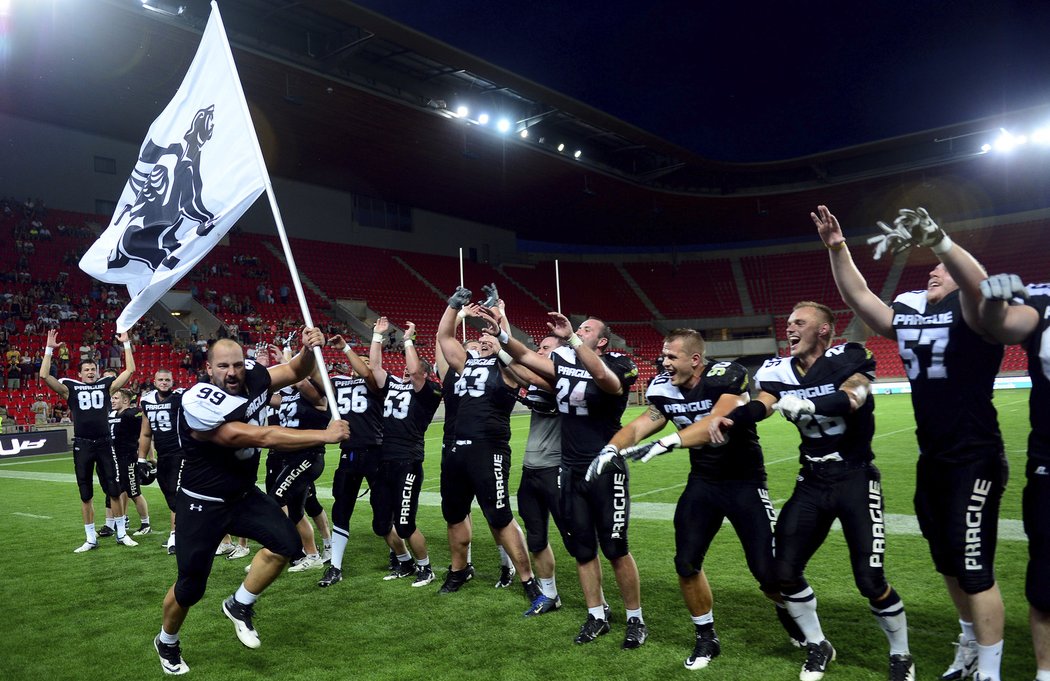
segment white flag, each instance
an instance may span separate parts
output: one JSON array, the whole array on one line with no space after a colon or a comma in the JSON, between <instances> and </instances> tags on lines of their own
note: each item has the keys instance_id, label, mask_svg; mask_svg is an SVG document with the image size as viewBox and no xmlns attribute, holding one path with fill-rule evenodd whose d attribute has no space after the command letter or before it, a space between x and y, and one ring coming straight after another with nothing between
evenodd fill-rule
<instances>
[{"instance_id":1,"label":"white flag","mask_svg":"<svg viewBox=\"0 0 1050 681\"><path fill-rule=\"evenodd\" d=\"M268 185L268 178L217 6L213 0L211 14L200 45L183 82L170 103L150 127L135 166L119 200L110 225L79 262L81 269L100 281L126 285L132 299L117 320L117 332L126 331L219 242Z\"/></svg>"}]
</instances>

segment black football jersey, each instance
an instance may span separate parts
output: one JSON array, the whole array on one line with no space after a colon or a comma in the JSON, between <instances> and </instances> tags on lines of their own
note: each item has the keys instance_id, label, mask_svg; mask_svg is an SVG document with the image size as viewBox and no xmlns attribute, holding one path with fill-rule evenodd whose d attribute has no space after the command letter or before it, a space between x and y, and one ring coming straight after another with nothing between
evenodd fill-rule
<instances>
[{"instance_id":1,"label":"black football jersey","mask_svg":"<svg viewBox=\"0 0 1050 681\"><path fill-rule=\"evenodd\" d=\"M734 362L710 363L705 367L697 384L683 394L680 388L673 385L670 374L660 374L651 381L646 394L647 400L680 430L708 416L723 394L740 395L747 392L749 381L747 369ZM765 479L763 457L755 424L744 425L730 429L726 444L690 449L691 471L708 480L748 480L761 481Z\"/></svg>"},{"instance_id":2,"label":"black football jersey","mask_svg":"<svg viewBox=\"0 0 1050 681\"><path fill-rule=\"evenodd\" d=\"M460 399L454 389L460 375L450 368L446 372L441 385L444 404L443 441L443 445L451 445L455 440L455 425Z\"/></svg>"},{"instance_id":3,"label":"black football jersey","mask_svg":"<svg viewBox=\"0 0 1050 681\"><path fill-rule=\"evenodd\" d=\"M628 356L614 352L603 353L600 357L607 368L619 378L622 388L621 395L614 395L601 390L591 375L579 361L575 351L568 347L559 347L551 353L556 375L555 391L561 417L562 447L562 463L568 467L585 468L621 427L620 420L628 400L630 388L637 379L637 367Z\"/></svg>"},{"instance_id":4,"label":"black football jersey","mask_svg":"<svg viewBox=\"0 0 1050 681\"><path fill-rule=\"evenodd\" d=\"M152 433L153 443L159 457L181 454L182 444L178 427L182 406L182 396L185 389L179 388L172 391L165 400L157 390L150 391L140 398L140 406L144 417L148 419Z\"/></svg>"},{"instance_id":5,"label":"black football jersey","mask_svg":"<svg viewBox=\"0 0 1050 681\"><path fill-rule=\"evenodd\" d=\"M107 376L89 384L70 378L59 379L61 383L66 386L69 392L67 400L73 425L74 437L93 439L108 439L109 433L108 414L110 410L110 387L116 378Z\"/></svg>"},{"instance_id":6,"label":"black football jersey","mask_svg":"<svg viewBox=\"0 0 1050 681\"><path fill-rule=\"evenodd\" d=\"M340 375L332 378L333 387L336 397L338 411L341 417L348 422L350 433L349 439L341 443L341 449L348 451L360 448L380 445L383 440L381 417L383 406L383 396L370 390L364 378L351 376Z\"/></svg>"},{"instance_id":7,"label":"black football jersey","mask_svg":"<svg viewBox=\"0 0 1050 681\"><path fill-rule=\"evenodd\" d=\"M424 442L425 434L441 401L441 385L429 379L417 393L411 381L404 381L400 378L388 374L385 389L385 398L383 412L384 438L382 448L382 457L386 459L404 460L405 459L422 461L424 457Z\"/></svg>"},{"instance_id":8,"label":"black football jersey","mask_svg":"<svg viewBox=\"0 0 1050 681\"><path fill-rule=\"evenodd\" d=\"M926 291L914 291L899 295L892 304L894 328L898 339L899 351L910 380L920 453L950 461L964 458L975 449L1002 448L1002 443L993 399L993 384L1004 354L1003 345L986 342L967 325L963 318L958 291L951 292L935 305L929 305Z\"/></svg>"},{"instance_id":9,"label":"black football jersey","mask_svg":"<svg viewBox=\"0 0 1050 681\"><path fill-rule=\"evenodd\" d=\"M510 439L509 415L516 401L515 394L507 385L502 376L497 356L493 355L488 357L467 357L463 371L458 377L454 385L454 392L460 399L455 421L455 441L493 441L507 443Z\"/></svg>"},{"instance_id":10,"label":"black football jersey","mask_svg":"<svg viewBox=\"0 0 1050 681\"><path fill-rule=\"evenodd\" d=\"M1050 284L1034 284L1027 287L1030 298L1028 303L1039 312L1040 321L1036 331L1031 334L1025 346L1028 360L1028 371L1032 381L1032 389L1030 395L1030 419L1031 429L1028 445L1028 453L1030 458L1045 466L1050 466Z\"/></svg>"},{"instance_id":11,"label":"black football jersey","mask_svg":"<svg viewBox=\"0 0 1050 681\"><path fill-rule=\"evenodd\" d=\"M755 379L757 388L778 398L787 395L810 399L832 394L850 377L859 373L874 381L875 375L875 360L870 351L859 343L847 343L829 348L804 374L799 372L794 357L775 357L768 360L756 371ZM871 447L874 430L874 396L870 393L862 408L845 416L804 415L795 423L802 437L800 447L800 462L804 465L842 463L847 466L870 462L874 457Z\"/></svg>"},{"instance_id":12,"label":"black football jersey","mask_svg":"<svg viewBox=\"0 0 1050 681\"><path fill-rule=\"evenodd\" d=\"M141 430L141 413L136 407L130 407L122 411L111 410L108 414L108 423L113 451L120 459L124 460L137 458L138 443Z\"/></svg>"},{"instance_id":13,"label":"black football jersey","mask_svg":"<svg viewBox=\"0 0 1050 681\"><path fill-rule=\"evenodd\" d=\"M322 430L326 429L330 420L329 414L318 409L303 396L302 392L294 386L288 386L277 392L281 397L281 405L275 409L270 407L276 414L278 425L285 428L308 430ZM324 445L310 449L310 451L324 451ZM280 450L273 450L277 454L285 453Z\"/></svg>"},{"instance_id":14,"label":"black football jersey","mask_svg":"<svg viewBox=\"0 0 1050 681\"><path fill-rule=\"evenodd\" d=\"M235 499L246 493L255 485L259 461L260 450L255 447L236 449L198 440L188 435L190 431L212 431L226 423L239 422L262 426L266 424L271 381L269 373L266 368L250 359L246 359L244 389L241 394L234 395L210 383L197 383L183 394L180 427L187 435L182 439L185 458L180 487L189 494L225 500Z\"/></svg>"}]
</instances>

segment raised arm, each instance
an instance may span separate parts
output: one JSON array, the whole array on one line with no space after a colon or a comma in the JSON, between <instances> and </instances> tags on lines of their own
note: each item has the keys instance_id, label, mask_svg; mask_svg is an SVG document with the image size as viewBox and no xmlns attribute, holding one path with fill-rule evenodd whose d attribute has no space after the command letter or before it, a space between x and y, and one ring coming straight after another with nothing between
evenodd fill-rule
<instances>
[{"instance_id":1,"label":"raised arm","mask_svg":"<svg viewBox=\"0 0 1050 681\"><path fill-rule=\"evenodd\" d=\"M575 349L577 357L582 365L591 375L599 389L609 394L619 395L623 394L623 386L619 377L606 366L597 352L588 346L572 329L568 319L559 312L549 312L551 320L548 324L553 335L567 341L569 345Z\"/></svg>"},{"instance_id":2,"label":"raised arm","mask_svg":"<svg viewBox=\"0 0 1050 681\"><path fill-rule=\"evenodd\" d=\"M896 333L892 325L893 317L892 309L870 290L866 281L854 262L844 238L839 222L826 206L819 205L816 213L811 213L811 217L818 229L819 234L828 250L833 275L843 301L876 333L890 339L896 339Z\"/></svg>"},{"instance_id":3,"label":"raised arm","mask_svg":"<svg viewBox=\"0 0 1050 681\"><path fill-rule=\"evenodd\" d=\"M416 329L414 322L408 321L405 326L404 335L404 353L406 365L406 369L412 382L414 391L418 392L426 385L427 379L427 374L424 363L420 359L415 346Z\"/></svg>"},{"instance_id":4,"label":"raised arm","mask_svg":"<svg viewBox=\"0 0 1050 681\"><path fill-rule=\"evenodd\" d=\"M318 347L323 347L325 340L320 330L315 327L304 328L302 335L302 350L287 363L267 368L271 378L271 391L275 392L286 386L292 385L307 377L313 372L316 365L313 348Z\"/></svg>"},{"instance_id":5,"label":"raised arm","mask_svg":"<svg viewBox=\"0 0 1050 681\"><path fill-rule=\"evenodd\" d=\"M979 307L979 322L984 332L997 341L1006 344L1021 344L1037 331L1040 322L1039 313L1035 308L1027 304L1013 305L1008 303L1016 298L1027 299L1027 291L1017 274L999 274L988 278L979 285L982 297Z\"/></svg>"},{"instance_id":6,"label":"raised arm","mask_svg":"<svg viewBox=\"0 0 1050 681\"><path fill-rule=\"evenodd\" d=\"M455 334L459 311L469 302L471 292L459 286L448 301L449 305L444 312L439 323L437 335L441 352L449 367L457 373L461 373L465 367L466 353L463 347L456 339Z\"/></svg>"},{"instance_id":7,"label":"raised arm","mask_svg":"<svg viewBox=\"0 0 1050 681\"><path fill-rule=\"evenodd\" d=\"M512 337L504 327L504 318L501 306L496 308L479 310L480 314L487 317L488 321L485 332L495 336L511 359L515 362L515 370L524 368L534 373L536 377L543 379L549 386L556 381L556 375L553 360L537 353ZM533 385L542 385L537 382Z\"/></svg>"},{"instance_id":8,"label":"raised arm","mask_svg":"<svg viewBox=\"0 0 1050 681\"><path fill-rule=\"evenodd\" d=\"M443 381L449 369L448 364L443 355L439 338L435 335L435 359L436 369L439 379Z\"/></svg>"},{"instance_id":9,"label":"raised arm","mask_svg":"<svg viewBox=\"0 0 1050 681\"><path fill-rule=\"evenodd\" d=\"M378 388L376 384L376 380L369 367L345 340L341 335L336 335L329 339L329 343L336 349L344 353L353 371L363 378L368 388L374 392L378 392Z\"/></svg>"},{"instance_id":10,"label":"raised arm","mask_svg":"<svg viewBox=\"0 0 1050 681\"><path fill-rule=\"evenodd\" d=\"M389 323L386 317L381 316L377 320L373 328L373 335L370 342L369 355L370 373L373 383L379 386L386 386L387 373L383 366L383 356L382 347L385 339L385 335L389 329Z\"/></svg>"},{"instance_id":11,"label":"raised arm","mask_svg":"<svg viewBox=\"0 0 1050 681\"><path fill-rule=\"evenodd\" d=\"M111 395L124 386L131 378L134 374L136 368L130 338L126 331L117 335L117 339L122 343L124 349L125 363L125 369L114 379L109 388L109 392Z\"/></svg>"},{"instance_id":12,"label":"raised arm","mask_svg":"<svg viewBox=\"0 0 1050 681\"><path fill-rule=\"evenodd\" d=\"M57 329L48 330L45 350L39 373L40 378L45 382L47 386L57 394L64 399L68 399L69 392L68 388L50 374L52 356L55 349L63 345L57 341Z\"/></svg>"}]
</instances>

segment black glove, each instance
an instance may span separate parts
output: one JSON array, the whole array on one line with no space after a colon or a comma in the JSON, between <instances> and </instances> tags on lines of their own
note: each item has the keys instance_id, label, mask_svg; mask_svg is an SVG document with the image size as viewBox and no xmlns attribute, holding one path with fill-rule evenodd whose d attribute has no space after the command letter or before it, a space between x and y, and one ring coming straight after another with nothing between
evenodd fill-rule
<instances>
[{"instance_id":1,"label":"black glove","mask_svg":"<svg viewBox=\"0 0 1050 681\"><path fill-rule=\"evenodd\" d=\"M145 460L139 461L135 464L136 478L139 485L148 485L154 482L157 476L157 469L156 464L151 461Z\"/></svg>"},{"instance_id":2,"label":"black glove","mask_svg":"<svg viewBox=\"0 0 1050 681\"><path fill-rule=\"evenodd\" d=\"M448 306L456 310L460 310L465 305L469 303L471 299L472 293L469 289L459 286L455 291L448 299Z\"/></svg>"},{"instance_id":3,"label":"black glove","mask_svg":"<svg viewBox=\"0 0 1050 681\"><path fill-rule=\"evenodd\" d=\"M481 305L488 308L494 307L498 304L499 298L497 288L495 283L490 283L492 284L482 286L482 292L487 296L485 300Z\"/></svg>"}]
</instances>

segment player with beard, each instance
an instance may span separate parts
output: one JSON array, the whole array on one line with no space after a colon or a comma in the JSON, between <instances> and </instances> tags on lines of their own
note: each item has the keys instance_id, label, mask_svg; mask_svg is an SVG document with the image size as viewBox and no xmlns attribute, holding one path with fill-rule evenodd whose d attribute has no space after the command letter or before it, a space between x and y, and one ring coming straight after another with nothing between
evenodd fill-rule
<instances>
[{"instance_id":1,"label":"player with beard","mask_svg":"<svg viewBox=\"0 0 1050 681\"><path fill-rule=\"evenodd\" d=\"M122 389L111 395L111 410L108 415L111 444L121 475L121 500L126 510L128 499L133 501L140 516L141 528L134 534L139 536L151 533L147 502L141 493L137 469L137 454L142 415L138 408L132 407L131 403L132 395L130 391Z\"/></svg>"},{"instance_id":2,"label":"player with beard","mask_svg":"<svg viewBox=\"0 0 1050 681\"><path fill-rule=\"evenodd\" d=\"M391 580L414 576L413 587L424 587L434 579L425 537L416 525L419 495L423 481L424 440L426 431L441 401L441 385L429 379L430 366L420 358L415 348L415 324L406 321L404 336L405 367L402 377L391 376L383 367L382 343L372 343L370 350L370 365L377 384L382 386L385 397L383 416L384 439L379 464L377 486L372 488L373 530L376 535L385 538L399 563L384 579ZM380 317L376 327L376 333L385 334L390 326L385 317Z\"/></svg>"},{"instance_id":3,"label":"player with beard","mask_svg":"<svg viewBox=\"0 0 1050 681\"><path fill-rule=\"evenodd\" d=\"M642 646L648 635L641 608L638 570L627 541L630 510L627 468L621 464L590 480L586 475L597 454L621 428L620 419L627 403L629 390L637 377L637 369L629 357L607 350L610 329L602 320L588 317L574 333L567 317L551 311L549 325L554 336L568 342L568 347L555 348L548 359L530 350L497 326L492 328L513 358L549 382L555 389L560 413L562 454L560 488L579 578L588 610L588 616L575 639L578 644L588 643L609 632L598 553L599 548L611 564L625 604L627 626L622 648L631 649ZM499 322L499 310L490 310L495 320Z\"/></svg>"},{"instance_id":4,"label":"player with beard","mask_svg":"<svg viewBox=\"0 0 1050 681\"><path fill-rule=\"evenodd\" d=\"M325 430L296 430L264 425L271 393L308 377L316 367L312 349L324 345L324 337L316 327L303 330L302 351L288 363L266 369L252 360L245 360L241 345L227 339L216 341L209 350L207 372L211 382L199 383L185 392L179 428L188 435L184 441L185 461L177 501L180 535L176 548L179 577L164 599L162 629L154 641L165 674L182 674L189 670L182 658L178 634L190 608L203 597L213 561L215 547L226 532L262 542L242 586L222 603L222 611L233 623L238 639L248 648L258 648L261 642L253 625L253 606L260 593L282 572L290 559L305 555L297 529L273 499L255 487L261 448L304 449L344 441L350 433L345 420L333 420Z\"/></svg>"},{"instance_id":5,"label":"player with beard","mask_svg":"<svg viewBox=\"0 0 1050 681\"><path fill-rule=\"evenodd\" d=\"M376 486L380 449L383 438L382 428L383 392L367 364L339 334L330 339L330 344L345 354L352 370L352 375L336 375L332 379L338 413L349 425L351 437L340 445L340 460L333 479L332 536L332 550L331 563L318 583L318 587L328 587L342 581L342 565L349 534L349 526L362 482L367 480L370 489ZM374 332L373 342L383 343L383 335Z\"/></svg>"},{"instance_id":6,"label":"player with beard","mask_svg":"<svg viewBox=\"0 0 1050 681\"><path fill-rule=\"evenodd\" d=\"M118 334L117 339L123 344L125 353L125 370L115 377L98 379L98 366L94 361L82 360L79 365L79 380L64 378L60 380L50 375L51 361L54 350L62 345L57 339L57 330L48 330L45 352L38 375L54 392L67 401L73 425L73 455L74 467L82 505L82 513L86 541L73 552L81 553L97 549L98 541L94 523L93 492L92 476L97 467L99 481L109 500L115 522L116 541L125 546L137 546L136 542L127 535L124 511L120 496L120 473L111 447L107 417L111 395L124 386L134 373L135 364L128 333Z\"/></svg>"},{"instance_id":7,"label":"player with beard","mask_svg":"<svg viewBox=\"0 0 1050 681\"><path fill-rule=\"evenodd\" d=\"M880 224L884 234L868 241L877 242L876 257L914 245L927 247L943 261L930 271L927 290L902 293L888 306L870 290L852 258L837 219L824 205L811 216L828 251L835 280L844 301L873 332L896 341L910 382L919 451L916 480L915 510L923 535L928 541L935 568L942 574L959 618L961 630L954 660L941 678L952 681L976 674L985 681L999 681L1004 625L1004 606L994 571L999 509L1007 478L1006 458L993 402L993 384L1005 350L980 330L978 307L982 296L974 283L961 290L953 274L969 271L977 282L985 276L982 268L964 249L954 244L923 209L902 209L893 229ZM980 504L979 526L972 527L971 505Z\"/></svg>"},{"instance_id":8,"label":"player with beard","mask_svg":"<svg viewBox=\"0 0 1050 681\"><path fill-rule=\"evenodd\" d=\"M515 403L513 378L505 377L493 345L482 340L479 356L469 355L454 337L460 311L477 316L479 305L468 306L471 291L459 287L451 297L438 326L438 338L443 356L450 369L459 375L453 390L460 399L456 416L453 447L443 457L441 475L442 514L448 526L448 537L452 560L441 593L455 592L474 575L468 558L472 530L469 518L471 502L476 498L496 541L509 553L530 605L541 593L533 575L523 535L510 509L508 477L510 468L510 413Z\"/></svg>"},{"instance_id":9,"label":"player with beard","mask_svg":"<svg viewBox=\"0 0 1050 681\"><path fill-rule=\"evenodd\" d=\"M138 459L154 461L157 467L157 481L170 511L170 533L165 546L169 555L175 555L176 507L175 501L183 462L182 442L178 430L183 389L174 387L172 372L167 369L158 369L154 376L155 390L146 393L140 400L143 415L139 437ZM156 452L155 456L151 456L151 445Z\"/></svg>"},{"instance_id":10,"label":"player with beard","mask_svg":"<svg viewBox=\"0 0 1050 681\"><path fill-rule=\"evenodd\" d=\"M674 562L682 595L695 627L694 652L684 661L686 669L703 669L720 653L720 642L714 629L713 597L703 566L704 557L726 518L732 524L744 550L746 561L762 592L775 603L777 616L793 641L800 646L805 638L785 608L779 592L773 552L776 514L768 491L762 453L754 421L743 418L718 444L710 442L709 427L715 418L744 414L765 414L765 405L749 402L747 369L734 362L708 362L705 357L706 342L698 331L682 328L670 331L664 342L662 354L664 372L652 380L645 395L651 407L612 437L609 443L630 459L645 461L680 447L689 447L690 471L685 488L677 504L674 519L676 553ZM670 422L679 431L646 445L635 446L640 440L662 430Z\"/></svg>"}]
</instances>

